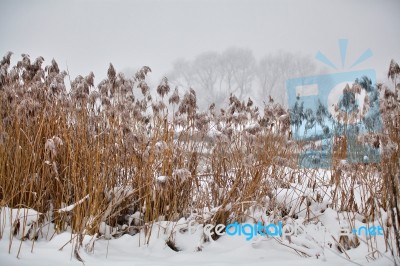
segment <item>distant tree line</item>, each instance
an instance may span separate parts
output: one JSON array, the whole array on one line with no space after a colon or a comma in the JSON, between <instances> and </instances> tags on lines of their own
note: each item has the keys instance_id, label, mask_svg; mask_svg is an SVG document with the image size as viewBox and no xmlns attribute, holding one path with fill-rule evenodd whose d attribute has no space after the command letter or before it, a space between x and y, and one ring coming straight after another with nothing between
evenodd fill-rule
<instances>
[{"instance_id":1,"label":"distant tree line","mask_svg":"<svg viewBox=\"0 0 400 266\"><path fill-rule=\"evenodd\" d=\"M198 55L193 60L179 59L175 61L172 71L169 76L171 83L179 87L186 88L192 88L199 92L199 108L206 108L209 103L214 102L217 106L221 106L230 94L234 94L240 99L250 97L254 99L256 104L261 105L271 97L281 104L286 104L286 94L285 81L289 78L298 77L306 75L315 74L317 69L311 58L303 55L286 52L281 52L274 54L269 54L257 60L251 50L245 48L231 47L222 52L209 51Z\"/></svg>"}]
</instances>

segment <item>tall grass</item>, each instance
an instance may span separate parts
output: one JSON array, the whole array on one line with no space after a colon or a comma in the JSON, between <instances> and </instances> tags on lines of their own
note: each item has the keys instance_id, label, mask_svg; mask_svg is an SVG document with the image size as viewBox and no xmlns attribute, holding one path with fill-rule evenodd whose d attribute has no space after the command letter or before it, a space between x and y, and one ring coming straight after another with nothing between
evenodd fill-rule
<instances>
[{"instance_id":1,"label":"tall grass","mask_svg":"<svg viewBox=\"0 0 400 266\"><path fill-rule=\"evenodd\" d=\"M14 66L10 68L10 53L1 60L0 97L0 206L34 209L41 214L39 223L49 222L57 233L69 230L78 236L88 234L97 236L105 235L102 225L114 227L128 223L131 214L139 213L135 226L121 227L111 234L115 236L151 227L153 222L161 219L175 221L191 214L216 209L207 222L217 224L236 219L245 219L245 210L253 206L267 206L271 213L279 209L280 217L296 216L294 209L276 202L277 188L289 188L291 183L309 182L308 186L328 194L326 180L318 180L311 169L297 169L298 175L289 174L281 167L296 168L299 145L290 139L288 110L271 102L261 111L249 100L244 102L232 95L226 109L218 110L212 105L204 112L198 111L196 93L191 89L183 93L171 91L167 78L163 79L153 94L145 80L151 69L143 66L132 79L117 73L110 63L107 78L94 87L94 75L79 76L71 82L71 90L67 92L64 82L67 73L60 71L55 61L43 69L43 59L39 58L32 62L27 54ZM333 177L336 194L332 195L332 207L342 211L360 213L368 220L373 219L381 207L390 213L386 228L394 227L394 231L387 229L387 243L392 245L390 232L399 232L399 152L397 147L386 154L380 165L363 165L346 169L338 160L333 165ZM399 145L399 103L395 102L390 112L395 118L384 116L387 143ZM366 191L362 207L355 204L353 191L360 182ZM301 200L320 202L320 192ZM345 177L351 178L351 183L340 181ZM399 253L399 233L395 237ZM29 236L34 240L40 229ZM383 179L376 180L374 173L381 175ZM78 237L78 247L82 242L83 237ZM389 96L382 100L389 103Z\"/></svg>"}]
</instances>

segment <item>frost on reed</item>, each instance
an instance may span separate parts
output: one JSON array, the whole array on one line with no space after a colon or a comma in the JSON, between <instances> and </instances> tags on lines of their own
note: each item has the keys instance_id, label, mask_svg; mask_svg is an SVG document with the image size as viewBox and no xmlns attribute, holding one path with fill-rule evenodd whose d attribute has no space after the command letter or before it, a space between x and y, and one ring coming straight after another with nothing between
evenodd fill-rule
<instances>
[{"instance_id":1,"label":"frost on reed","mask_svg":"<svg viewBox=\"0 0 400 266\"><path fill-rule=\"evenodd\" d=\"M271 100L260 110L251 99L243 100L231 95L225 108L216 111L214 103L205 112L198 109L195 89L179 92L177 88L171 89L167 77L163 79L154 91L146 84L146 77L152 70L144 66L132 78L126 77L110 64L106 78L96 86L94 73L70 79L70 91L65 87L67 72L61 71L54 60L46 67L42 57L32 60L25 53L15 66L10 66L11 53L7 53L0 62L0 206L35 209L40 215L39 222L48 221L56 233L68 230L77 235L78 244L82 244L82 235L113 237L148 229L154 221L162 219L173 221L198 213L206 222L214 224L246 219L246 209L262 206L269 213L279 217L296 217L296 210L278 203L276 190L280 188L289 188L291 183L306 183L314 192L301 200L320 203L321 193L329 183L312 177L313 170L296 169L296 158L302 145L291 140L289 112ZM387 244L392 246L394 237L399 253L399 157L399 119L400 109L397 81L399 74L398 65L392 61L389 76L397 87L395 92L381 86L381 105L385 131L375 138L361 141L370 141L382 146L383 159L381 164L348 166L334 162L332 171L335 188L327 205L338 210L357 213L373 221L381 208L388 212L387 227ZM368 192L362 204L356 204L352 192L356 184L362 184ZM377 180L372 173L383 177ZM397 232L397 236L390 236L391 232ZM201 215L208 210L211 215Z\"/></svg>"}]
</instances>

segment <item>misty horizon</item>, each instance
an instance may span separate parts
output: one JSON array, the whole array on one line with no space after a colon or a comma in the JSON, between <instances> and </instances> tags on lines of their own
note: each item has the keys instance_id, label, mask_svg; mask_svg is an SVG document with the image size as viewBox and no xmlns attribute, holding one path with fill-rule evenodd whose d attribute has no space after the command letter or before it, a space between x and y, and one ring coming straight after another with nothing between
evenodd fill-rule
<instances>
[{"instance_id":1,"label":"misty horizon","mask_svg":"<svg viewBox=\"0 0 400 266\"><path fill-rule=\"evenodd\" d=\"M391 59L399 60L400 34L394 27L400 23L400 3L396 1L313 1L183 1L179 0L167 1L145 1L0 1L0 33L3 40L0 44L0 56L5 55L9 51L14 52L12 63L19 61L22 53L30 54L31 60L43 55L47 66L54 57L61 69L68 70L72 80L79 75L86 76L93 70L96 84L106 77L109 63L113 64L117 71L125 73L130 77L142 66L148 66L153 70L148 79L151 87L156 87L165 75L174 87L179 84L170 78L174 76L174 65L179 59L191 62L204 53L212 52L220 54L232 47L251 51L257 64L265 56L277 56L284 53L307 58L314 67L315 73L306 71L301 74L308 75L349 70L349 65L368 48L372 51L373 56L361 64L350 70L375 69L378 82L387 82L387 70ZM338 39L348 39L347 63L342 67L340 61ZM328 67L315 59L317 52L323 53L340 68L336 70ZM274 87L273 95L279 95L279 91ZM250 94L254 99L258 96ZM279 88L284 86L281 81Z\"/></svg>"}]
</instances>

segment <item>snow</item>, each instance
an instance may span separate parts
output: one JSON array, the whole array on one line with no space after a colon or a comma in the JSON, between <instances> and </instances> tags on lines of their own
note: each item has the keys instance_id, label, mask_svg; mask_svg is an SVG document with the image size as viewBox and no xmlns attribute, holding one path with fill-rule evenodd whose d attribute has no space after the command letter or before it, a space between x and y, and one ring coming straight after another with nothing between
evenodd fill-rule
<instances>
[{"instance_id":1,"label":"snow","mask_svg":"<svg viewBox=\"0 0 400 266\"><path fill-rule=\"evenodd\" d=\"M351 261L334 247L323 245L324 241L329 242L328 231L325 236L321 231L315 231L296 237L292 237L290 242L279 237L266 237L256 236L250 241L246 241L244 236L223 236L216 241L202 243L202 225L198 225L197 229L193 232L188 231L188 220L182 218L177 222L158 222L153 225L149 244L146 244L146 237L143 231L133 236L124 235L116 239L111 238L113 229L104 223L101 228L109 237L96 239L85 235L79 254L86 266L93 265L169 265L173 266L196 265L297 265L305 265L309 266L318 265L369 265L373 266L384 265L393 265L393 261L388 254L384 253L383 239L378 240L378 248L383 255L375 261L368 262L365 255L368 251L368 246L362 242L357 249L348 250L347 254L351 257ZM1 225L4 229L4 233L0 243L0 260L2 265L53 265L83 265L73 256L74 246L76 242L74 236L67 232L56 234L48 239L40 238L36 241L14 239L9 254L9 236L11 228L10 222L18 218L28 217L28 224L36 221L39 213L29 209L23 209L19 212L8 208L3 208L1 212ZM338 229L338 224L334 218L338 214L333 210L328 208L320 218L327 227ZM176 252L166 245L166 241L172 238L180 251ZM295 250L303 252L312 256L306 258L298 255ZM94 249L86 251L84 247L94 243ZM20 251L19 258L17 256L19 247ZM139 213L132 215L140 217ZM72 239L73 244L67 243Z\"/></svg>"},{"instance_id":2,"label":"snow","mask_svg":"<svg viewBox=\"0 0 400 266\"><path fill-rule=\"evenodd\" d=\"M157 179L157 181L161 183L165 183L168 179L168 177L166 176L158 176Z\"/></svg>"},{"instance_id":3,"label":"snow","mask_svg":"<svg viewBox=\"0 0 400 266\"><path fill-rule=\"evenodd\" d=\"M75 207L83 202L88 198L89 198L89 194L87 195L83 198L77 202L66 207L59 209L58 212L67 212L72 211Z\"/></svg>"},{"instance_id":4,"label":"snow","mask_svg":"<svg viewBox=\"0 0 400 266\"><path fill-rule=\"evenodd\" d=\"M128 220L130 225L132 224L137 226L137 224L138 226L143 218L143 214L141 212L137 211L134 214L130 215Z\"/></svg>"},{"instance_id":5,"label":"snow","mask_svg":"<svg viewBox=\"0 0 400 266\"><path fill-rule=\"evenodd\" d=\"M355 224L349 225L350 229L365 226L381 225L387 218L387 213L381 209L379 219L365 223L364 217L357 213L339 212L330 205L333 186L323 187L330 178L330 172L322 169L310 170L305 172L287 167L275 167L267 170L269 175L293 176L292 180L303 179L298 183L287 182L284 187L274 187L272 198L267 197L260 202L247 201L229 202L224 206L211 206L176 221L164 221L166 217L161 217L152 225L144 224L144 212L139 211L125 216L128 223L124 228L127 234L121 236L119 228L108 225L106 219L102 219L99 229L99 233L93 236L85 235L82 244L78 251L85 265L172 265L176 266L193 265L304 265L310 266L317 265L394 265L393 259L386 247L384 236L376 236L372 242L370 236L358 235L360 244L341 253L336 246L340 243L339 234L346 226L345 221L352 217ZM83 265L74 254L78 238L69 231L57 234L52 223L46 221L41 229L39 220L49 216L30 209L22 208L18 210L4 207L0 209L0 265ZM254 224L261 221L264 225L281 222L285 225L297 222L301 224L302 233L295 235L285 235L276 237L256 235L247 241L245 235L223 235L217 240L210 239L202 232L206 226L205 221L209 221L221 207L228 211L239 204L244 216L237 222ZM134 190L131 185L120 185L109 189L104 193L109 204L103 217L107 216L121 201L130 197ZM163 176L156 176L156 181L163 184L170 178L187 179L191 172L184 168L175 170L171 177ZM361 205L360 198L370 198L370 192L363 190L363 184L354 185L354 195L356 204ZM54 211L59 212L69 212L90 197L86 195L75 203ZM311 179L320 184L314 188L308 184ZM174 251L166 242L173 242L179 252ZM284 208L288 212L283 221L281 212ZM342 180L344 186L351 182L351 178ZM321 196L319 201L307 199L315 199L317 194ZM191 222L196 229L190 231ZM370 179L379 178L371 174ZM220 194L226 193L222 188ZM350 240L355 236L349 235ZM16 236L11 237L14 231Z\"/></svg>"}]
</instances>

